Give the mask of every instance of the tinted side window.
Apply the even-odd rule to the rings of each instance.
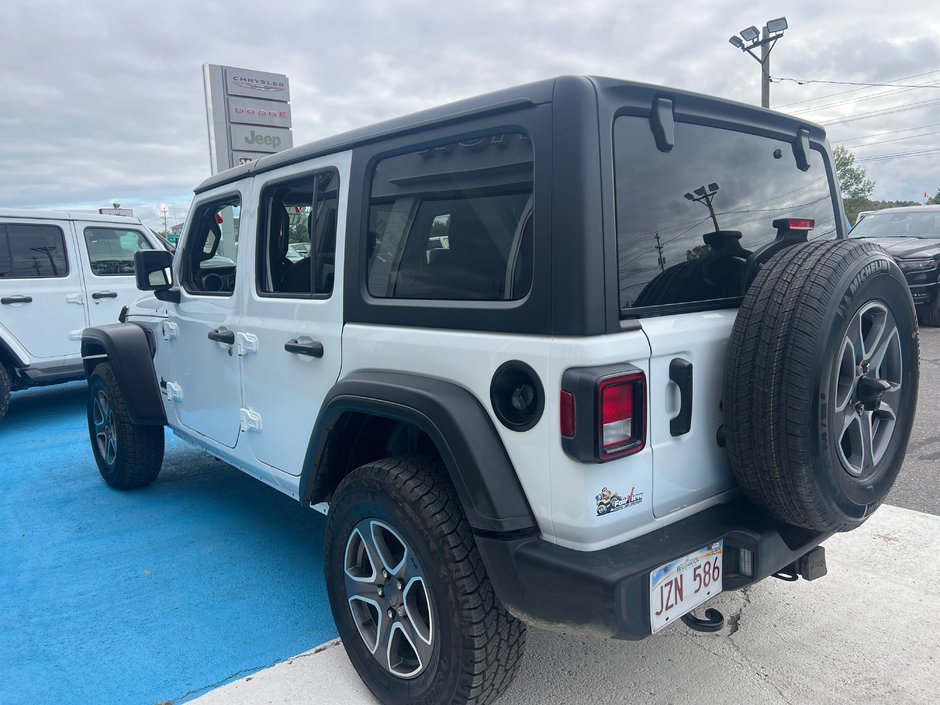
[[[708,301],[741,296],[746,256],[776,236],[772,221],[783,218],[807,218],[816,220],[810,238],[835,236],[835,210],[821,153],[810,149],[808,171],[798,170],[790,143],[747,133],[677,122],[675,129],[675,147],[669,152],[658,151],[647,118],[619,117],[614,123],[616,211],[621,308]]]
[[[240,216],[240,200],[237,195],[199,205],[186,236],[181,267],[181,278],[187,291],[200,294],[230,296],[235,289],[238,231]]]
[[[135,230],[130,230],[111,228],[87,227],[84,231],[84,237],[91,269],[96,276],[123,275],[132,275],[134,271],[134,255],[138,250],[153,249],[141,233]]]
[[[63,231],[58,227],[47,225],[21,224],[0,225],[0,278],[45,278],[64,277],[68,275],[68,265]]]
[[[375,297],[413,299],[486,300],[520,300],[530,291],[532,272],[532,236],[533,152],[530,140],[521,133],[505,133],[449,143],[384,159],[377,164],[373,173],[367,248],[369,293]]]
[[[335,171],[327,171],[268,186],[262,191],[258,254],[258,288],[261,293],[282,296],[327,296],[332,293],[334,280],[339,178]]]

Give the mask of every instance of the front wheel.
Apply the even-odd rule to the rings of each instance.
[[[123,395],[110,363],[102,363],[96,366],[89,380],[89,393],[87,414],[90,439],[93,453],[102,478],[111,486],[117,489],[130,489],[144,486],[154,481],[159,473],[164,455],[164,430],[162,426],[146,426],[133,423],[129,415]]]
[[[351,473],[339,485],[330,508],[325,541],[325,577],[334,619],[350,660],[369,689],[384,704],[427,703],[484,705],[493,701],[507,689],[521,661],[526,635],[525,626],[499,605],[476,547],[469,525],[437,459],[389,458],[364,465]]]

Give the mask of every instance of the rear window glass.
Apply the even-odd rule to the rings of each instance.
[[[533,247],[532,219],[533,169],[532,145],[527,136],[517,133],[505,133],[448,143],[388,158],[378,163],[373,174],[368,237],[368,289],[371,296],[386,298],[461,300],[517,300],[523,298],[531,288]]]
[[[658,150],[647,118],[619,117],[614,124],[616,199],[620,308],[703,302],[741,296],[746,256],[775,237],[772,221],[782,218],[806,218],[816,220],[810,238],[834,237],[836,233],[835,211],[822,154],[810,149],[808,171],[798,170],[790,143],[751,134],[685,123],[675,123],[675,145],[669,153]]]
[[[64,277],[68,275],[68,266],[63,231],[57,227],[48,225],[18,224],[0,225],[0,278],[45,278]]]

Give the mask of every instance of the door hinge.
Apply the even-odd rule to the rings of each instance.
[[[240,427],[243,432],[252,430],[260,432],[262,429],[262,420],[260,414],[250,409],[242,408],[240,411]]]
[[[180,384],[173,382],[166,382],[164,386],[167,398],[170,401],[182,401],[182,390]]]
[[[249,354],[255,354],[258,350],[258,337],[252,333],[236,332],[236,340],[237,354],[241,356],[245,356]]]
[[[73,293],[65,296],[66,303],[84,305],[85,301],[84,294],[80,293]]]
[[[179,326],[175,322],[169,321],[164,321],[162,324],[162,331],[164,340],[169,341],[177,338],[179,333]]]

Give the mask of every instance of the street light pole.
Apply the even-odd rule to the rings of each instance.
[[[764,108],[770,108],[770,46],[768,42],[770,34],[766,25],[762,28],[761,45],[761,70],[762,74],[761,93],[761,106]]]
[[[770,108],[770,54],[775,44],[783,35],[788,26],[786,18],[781,17],[767,22],[760,31],[754,26],[747,27],[740,32],[740,36],[734,35],[729,39],[729,43],[742,51],[747,53],[761,65],[761,107]],[[760,57],[756,54],[754,50],[760,47]]]

